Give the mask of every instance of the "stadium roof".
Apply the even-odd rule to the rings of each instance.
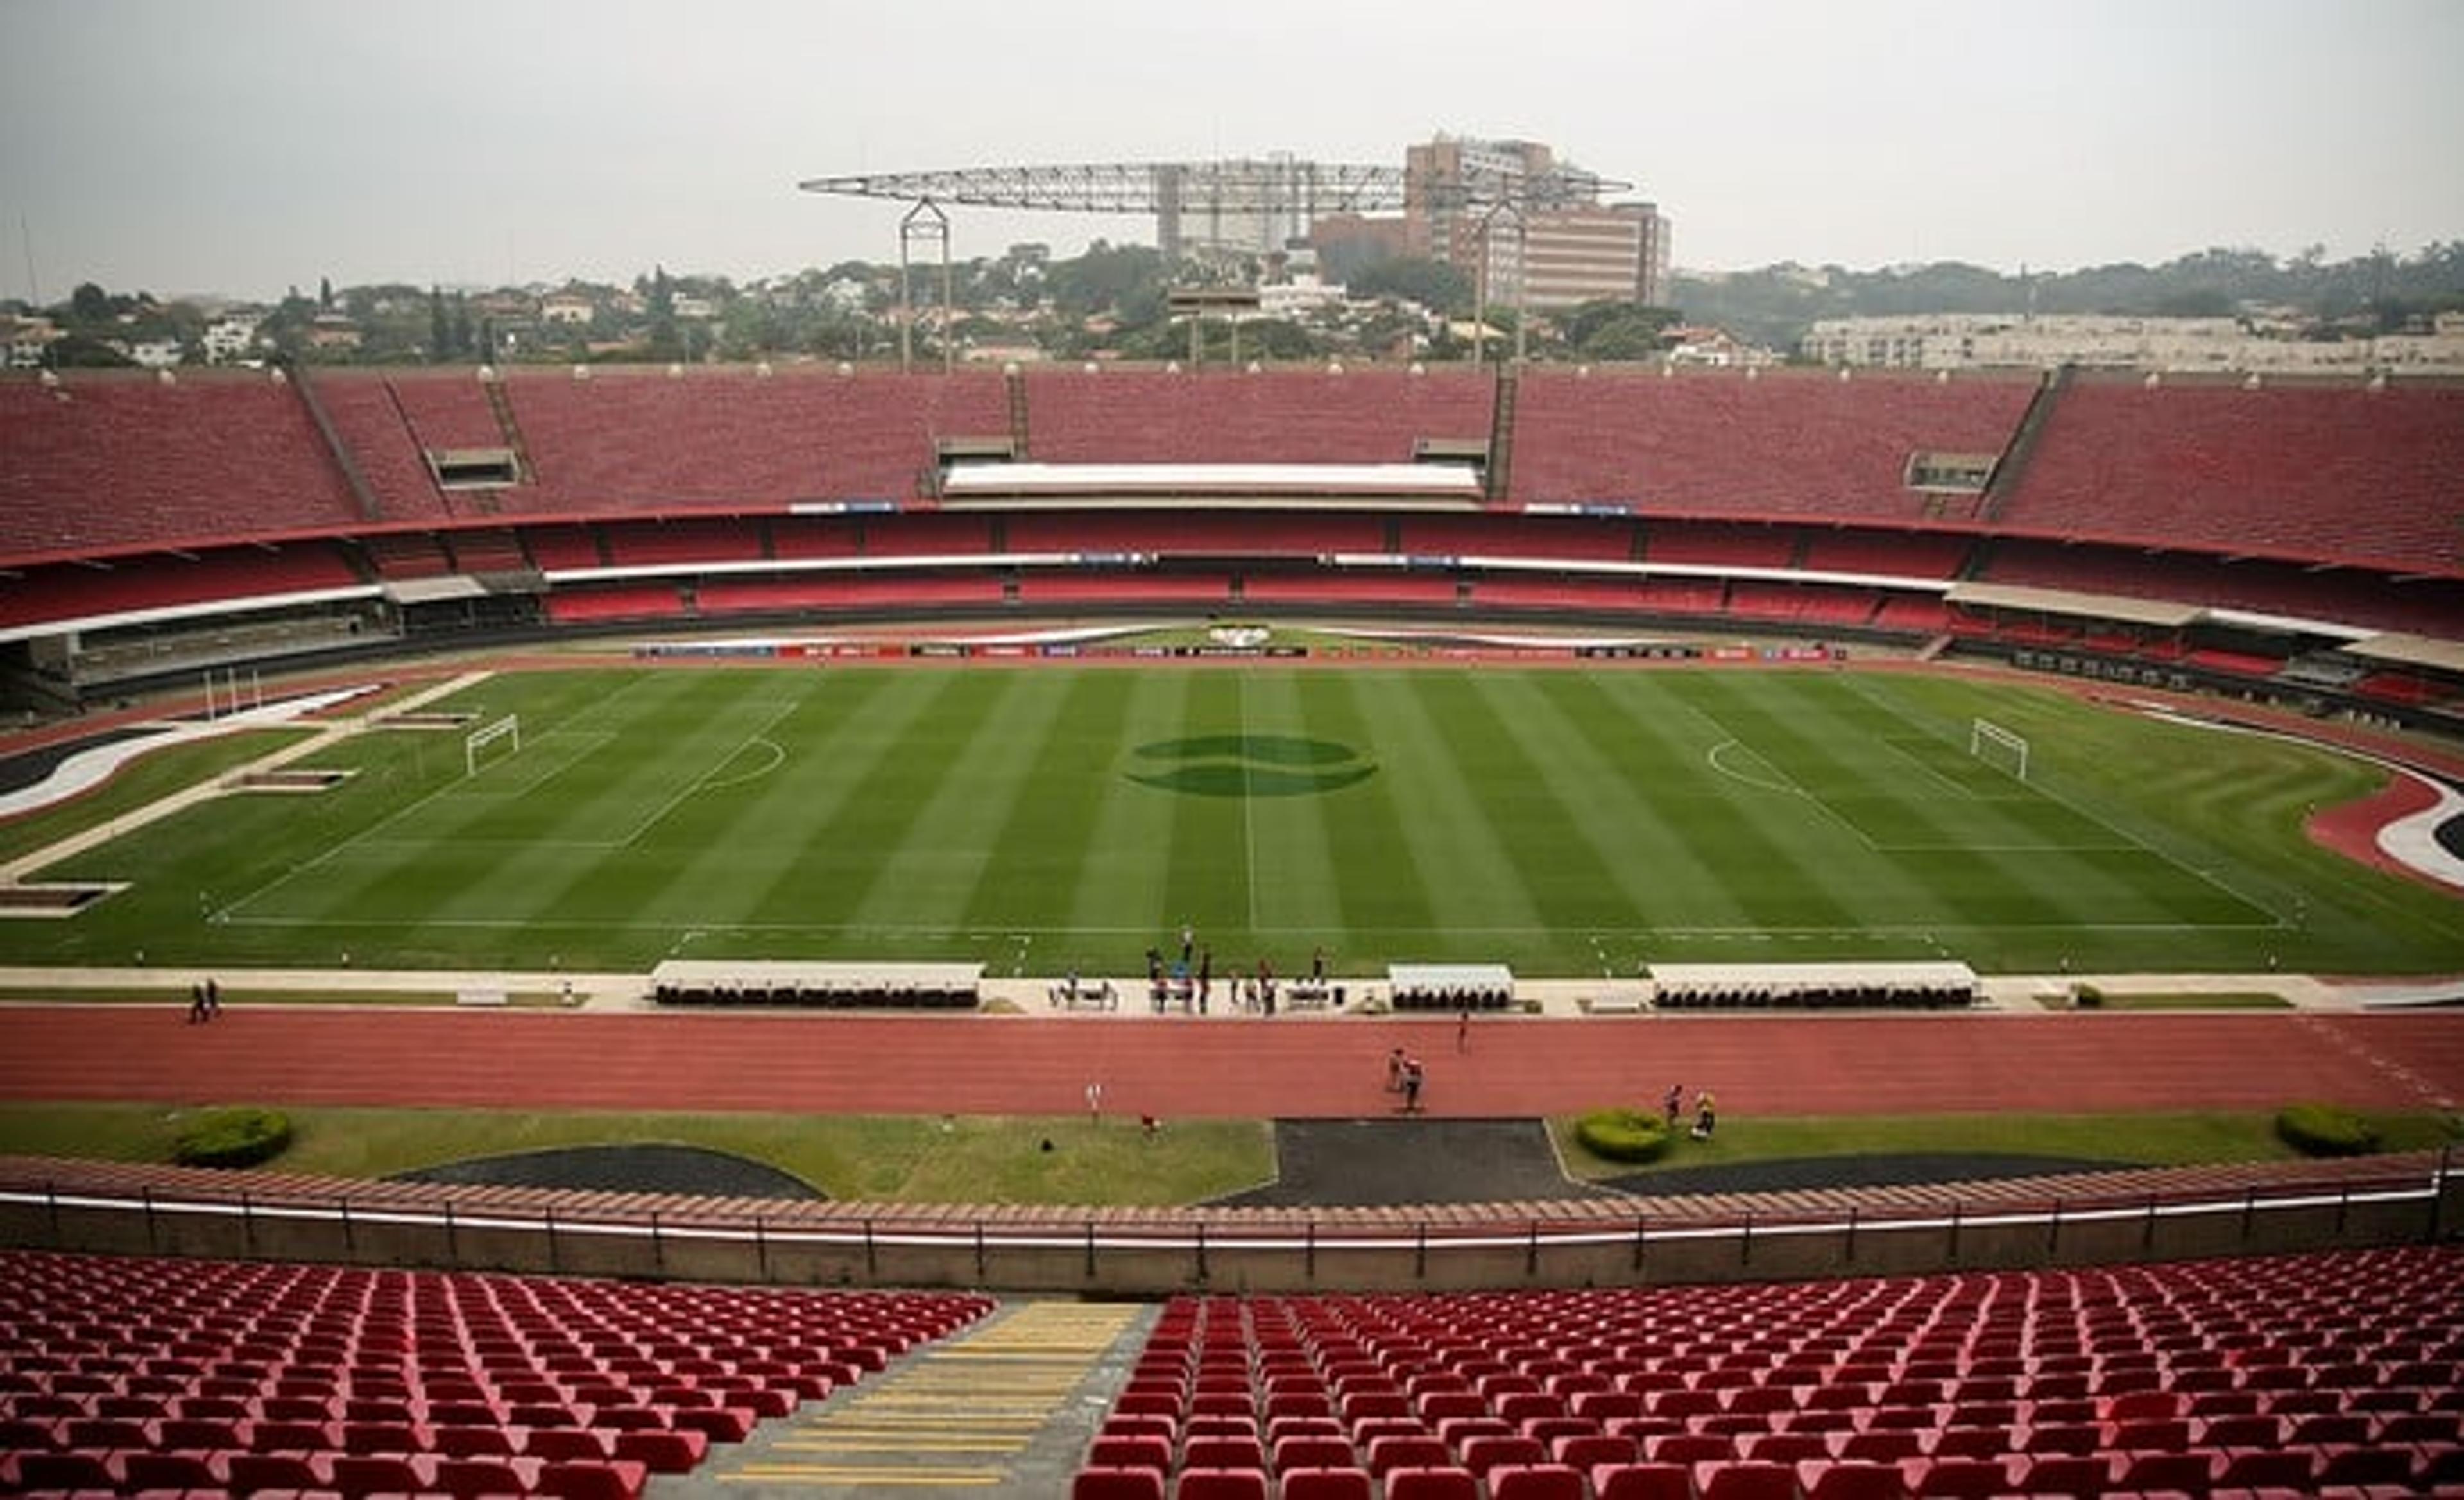
[[[2456,673],[2464,673],[2464,644],[2401,633],[2382,633],[2343,647],[2348,654],[2384,662],[2434,669]]]
[[[987,499],[1191,496],[1340,497],[1346,499],[1387,497],[1481,499],[1482,476],[1469,466],[1409,464],[1045,464],[1031,463],[954,464],[943,479],[943,498],[953,501]]]
[[[2022,586],[1968,583],[1953,587],[1947,596],[1951,603],[1976,607],[2030,610],[2043,613],[2092,618],[2175,629],[2190,626],[2203,612],[2202,607],[2117,596]]]

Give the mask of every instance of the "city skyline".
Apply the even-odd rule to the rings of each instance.
[[[2428,0],[2175,0],[2150,5],[2084,0],[2058,12],[1937,0],[1612,6],[1555,0],[1507,16],[1459,0],[1430,0],[1402,21],[1263,1],[1237,15],[1192,14],[1118,0],[1061,0],[1032,11],[957,0],[926,15],[724,0],[684,13],[641,4],[447,3],[402,11],[274,0],[9,0],[0,29],[25,74],[0,104],[0,295],[59,300],[79,280],[124,290],[272,298],[290,286],[627,280],[654,265],[747,280],[846,260],[894,261],[901,205],[804,195],[796,181],[834,173],[1082,161],[1207,160],[1284,151],[1323,161],[1391,162],[1436,133],[1543,141],[1581,166],[1631,182],[1673,220],[1679,267],[1734,271],[1789,260],[1861,267],[1957,259],[2006,271],[2161,260],[2217,245],[2291,256],[2317,243],[2331,259],[2464,237],[2464,184],[2442,155],[2464,132],[2464,96],[2445,86],[2444,63],[2464,52],[2464,8]],[[1093,239],[1152,244],[1153,220],[954,210],[953,254],[968,259],[1033,239],[1072,254]]]

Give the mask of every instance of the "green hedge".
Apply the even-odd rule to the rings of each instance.
[[[2312,1156],[2353,1156],[2368,1154],[2379,1147],[2377,1130],[2358,1114],[2328,1104],[2300,1103],[2286,1107],[2277,1114],[2275,1126],[2279,1136],[2298,1150]]]
[[[252,1108],[236,1108],[209,1112],[181,1133],[173,1142],[173,1159],[183,1165],[232,1168],[254,1166],[280,1155],[290,1143],[294,1133],[288,1116],[280,1112]]]
[[[1594,1111],[1577,1118],[1576,1137],[1586,1149],[1605,1159],[1625,1162],[1647,1162],[1661,1158],[1668,1148],[1672,1137],[1663,1118],[1627,1108]]]

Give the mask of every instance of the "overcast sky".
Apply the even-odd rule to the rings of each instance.
[[[1860,266],[1934,258],[2059,269],[2230,245],[2289,255],[2317,241],[2334,257],[2464,236],[2464,4],[2456,0],[0,0],[0,294],[61,298],[80,279],[121,290],[277,295],[286,285],[627,279],[653,265],[746,278],[851,258],[896,260],[898,207],[796,192],[806,176],[977,165],[1216,158],[1285,151],[1323,161],[1394,164],[1435,132],[1542,140],[1592,171],[1633,182],[1673,218],[1679,265],[1730,270],[1790,259]],[[964,259],[1031,237],[1071,254],[1091,237],[1153,243],[1152,220],[958,211],[952,253]]]

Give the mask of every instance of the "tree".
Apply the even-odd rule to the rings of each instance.
[[[1564,337],[1569,347],[1583,357],[1603,362],[1646,360],[1659,352],[1663,332],[1682,319],[1678,310],[1612,299],[1586,302],[1564,320]]]
[[[429,354],[431,363],[442,363],[451,356],[453,343],[452,332],[441,288],[432,285],[429,296]]]
[[[1439,260],[1412,257],[1396,257],[1367,267],[1349,280],[1346,287],[1353,296],[1366,298],[1389,297],[1414,302],[1434,311],[1455,313],[1469,311],[1473,302],[1473,288],[1468,277],[1457,268]]]
[[[319,304],[321,310],[330,311],[334,308],[334,291],[330,278],[320,276],[319,292]]]
[[[112,316],[112,298],[99,284],[89,281],[78,284],[73,291],[70,304],[72,317],[78,324],[95,325],[108,321]]]

